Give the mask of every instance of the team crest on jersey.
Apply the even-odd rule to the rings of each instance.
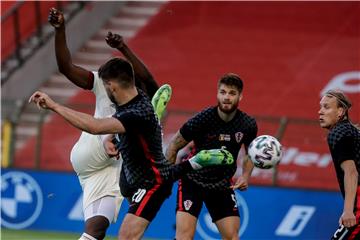
[[[184,206],[187,211],[190,209],[193,203],[191,200],[185,200],[184,202]]]
[[[228,134],[220,134],[219,137],[219,141],[231,141],[231,136]]]
[[[235,138],[237,143],[240,143],[244,135],[242,132],[238,132],[236,133],[235,134]]]

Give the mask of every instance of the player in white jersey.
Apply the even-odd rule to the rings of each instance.
[[[101,239],[105,237],[106,231],[111,222],[115,222],[123,198],[120,193],[119,182],[121,163],[116,157],[110,158],[105,151],[102,142],[102,136],[92,135],[83,131],[81,135],[71,152],[71,163],[79,178],[83,191],[83,206],[85,225],[85,230],[80,239],[86,240]],[[65,22],[63,13],[53,8],[50,11],[48,19],[50,24],[55,28],[55,45],[56,57],[59,70],[72,82],[76,85],[84,89],[91,90],[94,94],[96,98],[96,104],[94,117],[101,118],[111,116],[115,113],[115,109],[108,97],[101,79],[99,77],[97,72],[91,72],[73,64],[70,53],[67,47],[65,29]],[[136,79],[137,86],[144,90],[150,98],[154,96],[153,104],[158,117],[160,118],[171,95],[171,89],[169,85],[165,85],[158,89],[158,85],[151,74],[143,63],[137,57],[125,43],[120,35],[109,32],[105,40],[110,47],[118,49],[133,66]]]

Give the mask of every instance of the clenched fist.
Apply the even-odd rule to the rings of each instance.
[[[108,32],[108,33],[105,39],[107,44],[111,47],[113,48],[117,48],[119,49],[123,47],[125,43],[124,42],[123,37],[118,34],[113,34],[112,32]]]
[[[65,21],[64,16],[62,12],[54,8],[52,8],[49,10],[48,21],[53,27],[58,28],[62,27],[63,26]]]

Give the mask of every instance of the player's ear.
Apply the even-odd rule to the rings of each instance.
[[[341,107],[339,107],[337,112],[337,116],[339,120],[340,119],[344,116],[345,112],[345,109]]]
[[[119,86],[120,85],[116,82],[112,81],[110,81],[110,88],[112,92],[116,92],[116,90]]]
[[[243,96],[242,92],[240,92],[239,97],[239,101],[242,100]]]

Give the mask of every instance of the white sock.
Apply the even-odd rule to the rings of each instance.
[[[83,233],[79,239],[80,240],[97,240],[97,239],[86,233]]]

